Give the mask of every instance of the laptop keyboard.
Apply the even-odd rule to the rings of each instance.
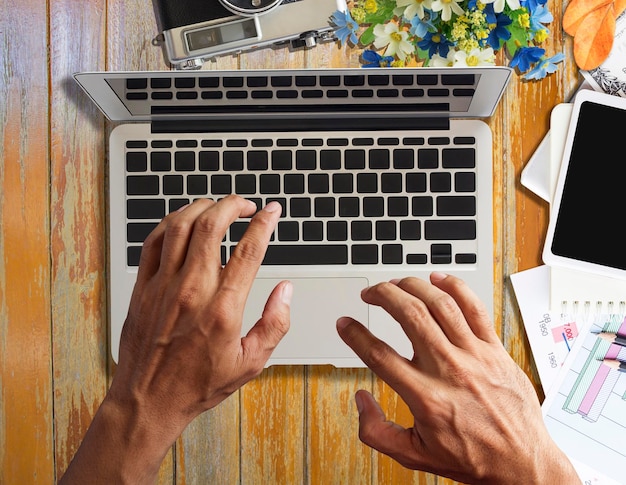
[[[369,137],[364,132],[332,134],[325,132],[288,137],[272,134],[245,134],[229,140],[226,135],[180,139],[128,140],[126,146],[127,265],[137,267],[143,241],[165,215],[199,198],[218,199],[233,193],[251,200],[260,208],[271,201],[278,201],[283,207],[282,215],[271,241],[263,265],[431,265],[444,264],[471,265],[477,263],[476,214],[476,180],[475,139],[471,137],[421,136],[401,136],[391,133]],[[232,224],[222,243],[221,254],[223,265],[246,230],[248,220],[241,219]]]

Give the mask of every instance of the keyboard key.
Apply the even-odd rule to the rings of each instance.
[[[196,195],[201,196],[208,194],[208,183],[206,175],[189,175],[187,178],[187,194],[192,195]],[[221,194],[224,192],[216,192],[215,189],[216,188],[213,184],[214,182],[212,181],[212,194]],[[230,177],[228,177],[228,178],[230,182]]]
[[[355,149],[345,150],[345,168],[348,170],[361,170],[365,169],[366,164],[365,159],[365,150]]]
[[[159,177],[155,175],[144,175],[142,176],[127,176],[126,180],[127,188],[127,195],[159,195]]]
[[[342,217],[359,217],[360,213],[360,203],[358,197],[341,197],[339,200],[339,215]]]
[[[461,169],[475,168],[476,164],[475,157],[475,148],[448,148],[442,150],[442,165],[444,168]]]
[[[378,179],[377,174],[373,173],[359,173],[357,176],[357,192],[362,194],[369,193],[374,193],[378,192]]]
[[[231,242],[239,242],[243,236],[249,224],[248,222],[237,221],[230,225],[229,233]]]
[[[460,253],[455,255],[455,263],[460,264],[474,264],[477,262],[477,258],[476,254],[470,253]]]
[[[163,195],[183,195],[183,175],[163,175]]]
[[[406,173],[406,192],[411,193],[423,193],[427,191],[427,180],[426,173]]]
[[[476,199],[472,196],[442,196],[437,198],[437,215],[442,216],[472,216],[476,215]]]
[[[390,172],[392,173],[383,173],[381,176],[381,191],[384,193],[398,193],[402,192],[402,174],[396,173]]]
[[[353,185],[353,175],[349,173],[335,173],[332,177],[333,193],[337,194],[341,194],[352,193],[354,189]]]
[[[243,151],[223,151],[223,171],[242,171],[244,167],[244,155]]]
[[[260,183],[260,194],[280,194],[280,176],[277,174],[261,174],[259,179]]]
[[[302,225],[302,232],[304,241],[323,241],[323,223],[320,221],[304,221]]]
[[[189,204],[190,203],[190,199],[170,199],[169,202],[169,213],[174,212],[179,209]]]
[[[447,172],[434,172],[430,174],[430,188],[431,192],[443,193],[444,192],[450,192],[452,189],[451,173]]]
[[[383,149],[376,149],[370,151],[369,162],[369,168],[372,170],[388,170],[390,167],[390,163],[389,150]]]
[[[320,150],[320,168],[323,170],[341,170],[341,152],[338,150]]]
[[[308,177],[308,192],[314,194],[324,194],[329,193],[329,176],[326,174],[310,174]]]
[[[418,168],[426,170],[427,169],[437,169],[439,164],[438,157],[438,150],[429,148],[418,149]]]
[[[384,199],[381,197],[365,197],[363,200],[363,215],[366,217],[382,217],[384,214]]]
[[[426,264],[428,260],[428,258],[426,254],[417,253],[415,254],[408,254],[407,257],[407,264]]]
[[[471,172],[456,172],[454,178],[454,183],[456,192],[473,192],[476,190],[475,177],[475,173]]]
[[[150,156],[151,160],[150,164],[152,172],[171,171],[171,152],[152,152]]]
[[[361,264],[378,264],[378,245],[372,244],[367,245],[352,245],[351,250],[352,264],[358,265]]]
[[[317,197],[314,201],[314,213],[315,217],[335,217],[335,198],[331,197]]]
[[[299,223],[295,221],[282,221],[278,223],[278,240],[290,242],[291,241],[299,241]]]
[[[284,176],[284,194],[305,194],[305,179],[303,174],[299,174],[289,173]]]
[[[157,227],[158,223],[154,222],[154,223],[143,222],[141,223],[131,223],[127,224],[127,241],[133,243],[143,243],[149,234]]]
[[[348,237],[348,226],[346,221],[329,221],[327,224],[327,241],[347,241]]]
[[[230,175],[211,175],[211,195],[227,195],[232,193],[232,179]]]
[[[195,170],[195,152],[183,151],[185,152],[175,152],[175,171],[181,171],[189,172]]]
[[[450,264],[452,261],[452,248],[451,244],[431,244],[431,264]]]
[[[311,215],[311,202],[309,198],[292,198],[290,201],[290,216],[295,218],[310,217]]]
[[[147,154],[144,152],[126,152],[126,168],[127,172],[143,172],[147,171]]]
[[[393,217],[405,217],[409,215],[409,201],[408,197],[390,197],[387,201],[388,207],[387,211],[387,215]]]
[[[395,169],[414,169],[414,153],[412,149],[395,149],[393,152],[393,165]]]
[[[421,222],[418,220],[404,220],[400,222],[400,239],[405,241],[416,240],[421,240]]]
[[[429,196],[416,196],[411,198],[411,207],[412,205],[411,214],[416,217],[423,216],[433,216],[433,198]]]
[[[382,264],[403,264],[403,250],[402,245],[398,244],[383,244],[382,247]]]
[[[283,218],[286,217],[287,211],[286,213],[287,206],[287,202],[286,198],[280,197],[277,197],[273,198],[267,198],[266,200],[266,204],[268,204],[271,202],[278,202],[281,206],[282,207],[281,216],[279,216]]]
[[[127,202],[127,215],[128,219],[154,219],[161,220],[165,215],[165,200],[159,199],[129,199]]]
[[[348,263],[348,249],[347,245],[335,245],[331,244],[319,245],[311,245],[299,244],[295,245],[269,245],[263,263],[265,265],[342,265]]]
[[[135,267],[139,265],[140,258],[142,246],[131,246],[127,248],[127,266]]]
[[[425,231],[425,239],[430,240],[471,240],[476,239],[476,222],[473,220],[427,220],[425,223],[424,233]]]
[[[317,167],[317,154],[315,150],[298,150],[296,153],[296,166],[297,170],[315,170]]]
[[[256,176],[251,174],[239,174],[235,176],[235,193],[241,195],[252,195],[256,193]]]
[[[368,241],[372,240],[372,222],[364,220],[362,221],[352,221],[350,231],[351,229],[351,236],[352,240],[357,241]]]
[[[396,222],[388,220],[382,220],[380,221],[376,221],[375,228],[376,240],[383,241],[388,241],[396,239]]]
[[[247,153],[247,169],[250,171],[264,171],[268,170],[268,153],[265,151],[256,150],[252,150]]]
[[[219,171],[219,152],[215,151],[203,151],[199,153],[199,170],[204,171]]]
[[[287,150],[278,150],[273,152],[272,153],[272,170],[292,170],[292,152]]]

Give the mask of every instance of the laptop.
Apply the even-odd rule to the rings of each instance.
[[[378,282],[411,276],[427,279],[432,271],[446,272],[463,278],[493,313],[493,251],[492,142],[490,129],[481,119],[492,115],[512,74],[510,68],[491,66],[478,68],[322,69],[223,71],[91,72],[75,74],[75,79],[110,121],[120,122],[110,134],[109,146],[110,341],[112,356],[117,361],[120,336],[135,281],[142,242],[164,215],[198,198],[220,198],[233,192],[252,200],[260,207],[276,199],[284,209],[244,310],[244,333],[257,321],[272,287],[287,278],[294,284],[290,330],[266,365],[329,364],[339,367],[363,367],[363,363],[338,337],[335,326],[338,316],[351,315],[408,358],[412,356],[412,346],[397,322],[381,309],[362,303],[359,291]],[[247,220],[237,220],[225,235],[221,250],[223,265],[247,226]]]

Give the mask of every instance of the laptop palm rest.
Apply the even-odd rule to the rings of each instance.
[[[341,366],[345,359],[355,360],[356,355],[340,338],[336,330],[336,320],[342,316],[351,316],[368,327],[368,306],[360,298],[361,291],[369,285],[367,278],[289,278],[295,288],[291,305],[291,325],[290,330],[275,350],[268,365],[281,364],[283,359],[289,363],[314,364],[332,364]],[[268,297],[274,287],[282,280],[273,278],[256,278],[244,311],[243,333],[245,334],[260,317]]]

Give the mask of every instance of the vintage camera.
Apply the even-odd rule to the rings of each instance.
[[[204,61],[228,53],[234,53],[277,44],[289,44],[293,47],[311,47],[322,41],[335,39],[334,32],[329,20],[334,11],[348,9],[344,0],[154,0],[154,7],[161,34],[158,39],[164,43],[166,58],[175,69],[193,69],[200,68]]]

